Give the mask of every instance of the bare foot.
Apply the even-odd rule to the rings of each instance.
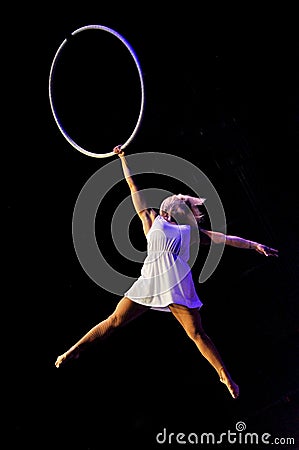
[[[72,348],[65,353],[57,357],[57,359],[55,363],[56,368],[59,368],[60,366],[73,359],[78,359],[79,357],[80,351],[79,347],[74,347],[76,348]]]
[[[219,370],[220,380],[220,381],[226,385],[232,397],[235,399],[239,397],[239,387],[231,378],[223,367]]]

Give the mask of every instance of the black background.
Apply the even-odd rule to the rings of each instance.
[[[5,14],[7,45],[3,46],[3,89],[6,143],[5,190],[7,230],[3,240],[8,248],[5,299],[5,365],[9,443],[5,448],[107,449],[137,446],[150,449],[164,447],[156,443],[155,436],[166,427],[168,433],[216,433],[234,431],[237,421],[245,421],[248,432],[271,433],[272,437],[295,437],[298,446],[298,132],[298,35],[294,11],[286,5],[261,9],[251,4],[241,6],[210,4],[210,8],[199,3],[164,6],[160,3],[93,5],[86,3],[76,6],[62,2],[41,7],[24,6]],[[226,248],[217,270],[207,282],[196,287],[204,304],[202,315],[204,327],[215,342],[240,388],[240,398],[235,402],[171,315],[151,311],[69,366],[56,370],[55,359],[92,326],[112,312],[119,298],[95,284],[82,269],[74,251],[71,228],[74,205],[83,186],[93,174],[111,160],[90,158],[74,149],[61,135],[51,112],[48,88],[50,68],[58,46],[75,30],[88,24],[98,24],[117,30],[135,50],[142,69],[145,91],[145,106],[141,126],[126,152],[164,152],[182,157],[199,167],[212,182],[221,198],[227,218],[228,233],[255,240],[279,249],[281,258],[265,258],[258,254]],[[108,152],[128,138],[139,110],[140,93],[133,60],[118,40],[100,31],[85,47],[86,36],[80,35],[82,51],[67,54],[55,88],[57,106],[72,137],[93,151]],[[130,265],[116,254],[109,239],[109,220],[118,202],[129,194],[124,183],[111,191],[98,241],[103,250],[115,256],[115,266],[135,277],[139,275],[140,265]],[[140,224],[134,220],[131,231],[137,246],[143,249],[145,244]],[[167,185],[167,181],[154,174],[143,181],[149,186]],[[193,270],[199,274],[201,258]],[[243,448],[241,443],[227,447]]]

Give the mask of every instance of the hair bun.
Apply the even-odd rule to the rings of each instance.
[[[187,202],[187,201],[193,206],[202,205],[205,201],[206,199],[204,198],[194,197],[187,195],[178,194],[176,197],[181,200],[185,202]]]

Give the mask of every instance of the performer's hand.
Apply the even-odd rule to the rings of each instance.
[[[113,152],[117,154],[120,158],[121,157],[125,156],[125,154],[121,147],[121,145],[117,145],[119,146],[114,147]]]
[[[279,253],[277,249],[274,249],[264,245],[260,244],[258,244],[255,249],[258,252],[265,255],[266,256],[271,256],[278,257],[279,255]]]

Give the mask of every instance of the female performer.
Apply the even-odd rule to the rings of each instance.
[[[278,256],[278,250],[274,249],[253,241],[242,238],[204,229],[199,226],[202,215],[199,208],[203,203],[205,199],[192,197],[188,195],[173,195],[163,200],[158,213],[152,208],[147,208],[141,191],[136,184],[130,170],[123,150],[118,145],[113,151],[119,156],[125,178],[129,187],[135,210],[142,222],[144,232],[147,242],[147,255],[142,268],[140,277],[136,280],[117,305],[113,313],[92,328],[68,350],[57,358],[55,365],[58,369],[68,361],[79,357],[80,352],[95,341],[103,340],[118,328],[128,323],[150,309],[165,310],[170,311],[183,327],[189,337],[195,344],[200,352],[214,368],[218,374],[220,381],[225,384],[234,400],[239,397],[239,387],[232,378],[214,344],[203,329],[200,313],[202,303],[196,292],[190,267],[188,263],[190,246],[199,239],[200,244],[219,243],[245,249],[252,249],[265,256]]]

